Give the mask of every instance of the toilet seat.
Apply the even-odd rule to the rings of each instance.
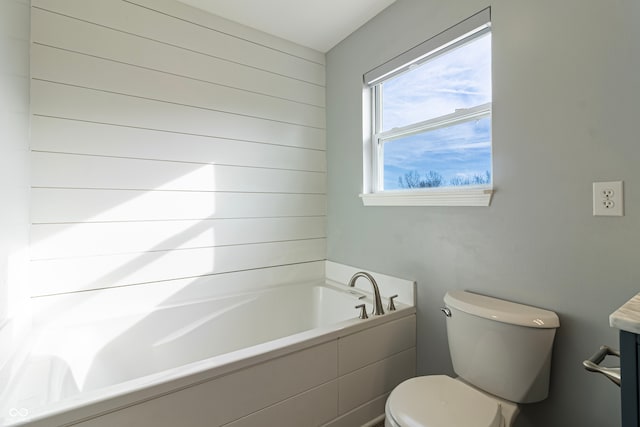
[[[460,381],[444,375],[434,375],[414,378],[407,380],[395,388],[390,395],[386,404],[386,413],[388,425],[400,427],[501,427],[503,420],[500,403]]]

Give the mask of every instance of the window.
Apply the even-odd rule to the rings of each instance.
[[[489,205],[492,193],[491,113],[491,51],[490,10],[486,9],[366,74],[364,78],[371,101],[371,136],[365,151],[365,161],[370,164],[365,181],[365,191],[362,196],[364,204],[385,205]]]

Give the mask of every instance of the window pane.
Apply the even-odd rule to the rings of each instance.
[[[383,166],[384,182],[384,190],[475,185],[491,183],[491,120],[489,116],[479,119],[392,140],[384,143],[384,162]]]
[[[457,48],[442,54],[398,76],[380,84],[382,95],[381,130],[385,131],[452,113],[457,109],[474,107],[491,101],[491,34],[487,33]]]

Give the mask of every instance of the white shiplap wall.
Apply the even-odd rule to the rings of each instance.
[[[122,286],[199,280],[256,271],[256,277],[276,271],[289,278],[299,276],[302,281],[324,273],[326,189],[324,55],[208,14],[170,0],[33,0],[31,65],[32,137],[31,289],[33,297]]]

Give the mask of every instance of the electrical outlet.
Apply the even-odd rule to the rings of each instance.
[[[624,216],[623,201],[623,181],[614,181],[612,182],[593,182],[593,216]]]

